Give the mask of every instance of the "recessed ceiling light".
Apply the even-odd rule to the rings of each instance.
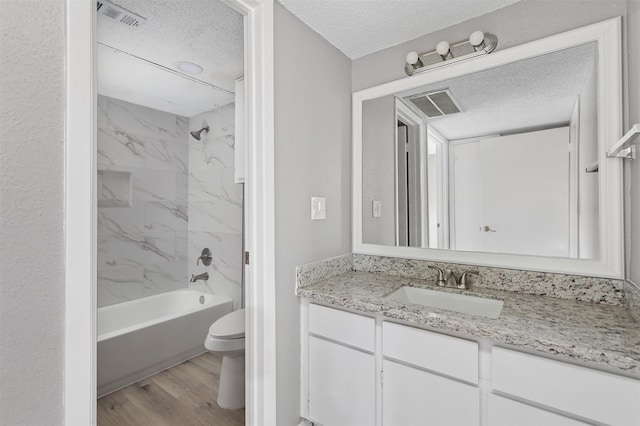
[[[188,74],[199,74],[203,72],[203,68],[197,64],[190,62],[183,61],[176,63],[176,65],[175,65],[178,70]]]

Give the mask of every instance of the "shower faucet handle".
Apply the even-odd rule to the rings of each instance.
[[[212,261],[212,254],[210,249],[205,247],[202,251],[201,255],[197,260],[197,264],[198,266],[201,259],[203,263],[206,266],[210,266]]]

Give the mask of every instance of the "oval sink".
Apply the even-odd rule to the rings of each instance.
[[[498,318],[503,306],[503,301],[447,292],[437,291],[407,286],[403,286],[390,294],[385,298],[404,303],[412,303],[434,308],[444,309],[467,314],[483,316],[489,318]]]

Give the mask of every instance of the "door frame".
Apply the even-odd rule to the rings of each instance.
[[[64,355],[64,405],[65,425],[96,425],[96,321],[97,309],[96,246],[97,208],[96,185],[97,174],[96,157],[96,9],[94,0],[66,0],[66,95],[64,184],[65,188],[65,332]],[[252,256],[246,283],[246,383],[246,417],[248,425],[276,424],[276,412],[275,288],[274,137],[274,63],[273,0],[221,0],[245,16],[245,54],[246,150],[248,167],[246,171],[247,243]]]
[[[419,198],[419,204],[414,206],[413,211],[408,212],[420,226],[420,228],[416,235],[420,237],[420,246],[424,247],[424,243],[428,243],[428,211],[427,206],[428,200],[427,185],[426,144],[427,136],[426,123],[410,108],[403,102],[399,98],[395,98],[395,122],[401,122],[407,126],[409,130],[407,137],[411,139],[410,143],[417,152],[417,158],[413,158],[414,162],[417,163],[417,185],[419,188],[415,191],[414,198]],[[398,189],[400,177],[400,173],[398,165],[399,157],[398,159],[399,145],[398,136],[396,130],[394,140],[395,166],[395,212],[396,244],[399,244],[401,231],[399,222],[400,206],[400,197]],[[416,233],[412,232],[415,238]]]

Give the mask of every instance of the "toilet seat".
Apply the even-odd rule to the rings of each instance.
[[[245,334],[245,309],[239,309],[223,316],[212,324],[209,329],[209,336],[215,339],[237,339],[244,338]]]

